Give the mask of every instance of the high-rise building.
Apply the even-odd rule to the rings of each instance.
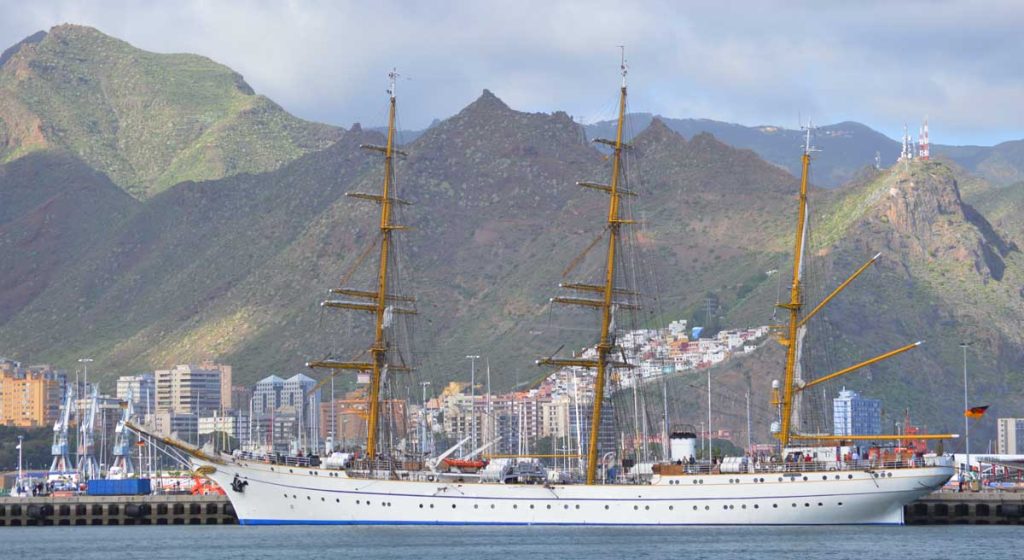
[[[276,410],[281,406],[282,402],[281,398],[284,385],[284,379],[275,375],[271,375],[255,383],[253,391],[253,405],[254,415],[267,415]]]
[[[853,391],[844,388],[833,401],[833,417],[834,435],[846,436],[851,435],[874,435],[881,434],[881,401],[877,399],[865,398]]]
[[[66,374],[47,365],[41,365],[22,367],[21,363],[0,359],[0,425],[8,425],[22,427],[38,427],[52,425],[57,419],[66,386]]]
[[[156,408],[158,412],[174,412],[182,414],[204,414],[209,412],[226,410],[225,406],[230,399],[225,399],[222,394],[224,372],[222,367],[205,367],[213,365],[208,363],[201,366],[187,365],[178,365],[171,369],[155,371],[156,396]],[[230,394],[230,383],[227,390]],[[231,375],[229,367],[227,375]]]
[[[997,418],[997,454],[1003,454],[1015,455],[1024,452],[1024,418]]]
[[[136,375],[120,376],[116,381],[116,397],[123,401],[127,400],[127,394],[131,392],[134,409],[139,414],[151,413],[155,410],[156,400],[156,383],[154,374],[147,372]]]

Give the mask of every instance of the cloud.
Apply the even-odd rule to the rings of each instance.
[[[532,111],[564,110],[591,121],[612,116],[618,83],[618,45],[625,44],[630,62],[631,109],[681,117],[711,118],[749,124],[795,125],[798,113],[822,123],[856,119],[895,137],[905,121],[915,122],[928,114],[938,143],[990,143],[1024,137],[1024,113],[1016,109],[1024,95],[1024,75],[1019,71],[1024,45],[1017,37],[1024,26],[1024,9],[1016,2],[797,2],[550,1],[290,1],[81,2],[77,1],[31,2],[0,0],[0,44],[9,45],[39,29],[66,22],[85,24],[154,52],[198,52],[242,72],[253,87],[301,117],[339,124],[384,122],[385,73],[395,65],[404,76],[400,86],[403,125],[414,129],[456,112],[487,87],[517,109]]]

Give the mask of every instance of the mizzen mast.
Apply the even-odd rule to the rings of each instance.
[[[406,371],[410,369],[406,364],[389,364],[388,353],[392,348],[387,329],[393,324],[395,314],[414,314],[415,309],[396,307],[395,302],[415,302],[412,297],[389,293],[389,286],[394,282],[389,277],[389,262],[393,260],[393,232],[408,228],[392,223],[393,205],[409,203],[394,197],[395,182],[394,155],[403,153],[395,149],[396,89],[397,71],[393,70],[389,75],[389,110],[387,140],[384,146],[362,144],[361,148],[381,153],[384,157],[384,170],[381,194],[355,193],[346,193],[347,196],[376,202],[380,207],[379,230],[379,257],[374,291],[355,289],[343,287],[332,289],[330,293],[356,298],[357,301],[331,299],[322,302],[321,306],[369,312],[374,315],[374,340],[369,349],[370,361],[342,361],[330,358],[308,363],[308,367],[370,372],[370,380],[368,396],[369,406],[366,452],[368,459],[373,460],[377,454],[377,440],[380,422],[380,404],[381,390],[389,371]]]
[[[808,313],[802,315],[803,303],[803,274],[808,241],[808,182],[811,154],[815,150],[811,145],[811,124],[806,129],[806,138],[803,152],[797,220],[795,236],[792,281],[789,302],[776,304],[789,312],[789,317],[786,338],[779,340],[786,348],[785,374],[781,394],[773,397],[773,405],[779,405],[781,418],[780,429],[777,436],[784,450],[791,440],[829,442],[867,439],[874,440],[899,440],[900,435],[852,435],[812,434],[800,433],[795,426],[800,412],[799,395],[810,388],[904,353],[922,345],[921,341],[910,343],[826,375],[808,381],[804,379],[801,364],[803,341],[806,334],[808,321],[881,257],[881,253],[876,254],[845,280]],[[915,439],[945,439],[958,437],[953,434],[916,435]]]
[[[616,367],[630,367],[627,363],[609,360],[614,347],[614,308],[636,309],[635,305],[614,300],[614,295],[634,294],[616,287],[616,250],[621,237],[621,226],[633,223],[620,215],[620,197],[635,195],[620,188],[620,178],[623,174],[622,153],[624,148],[623,135],[627,93],[626,77],[627,71],[623,49],[620,67],[622,78],[618,111],[617,131],[615,141],[597,139],[593,141],[610,146],[613,150],[611,178],[608,185],[579,181],[578,186],[608,193],[609,200],[606,229],[608,233],[608,240],[604,271],[604,284],[560,284],[563,287],[595,295],[599,297],[554,297],[550,302],[584,306],[599,309],[601,316],[600,336],[596,347],[597,355],[595,359],[574,358],[564,359],[551,357],[538,360],[539,365],[571,366],[592,368],[596,370],[592,413],[586,467],[586,484],[595,484],[598,459],[598,443],[605,387],[609,370]]]

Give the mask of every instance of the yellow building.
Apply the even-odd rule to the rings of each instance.
[[[52,425],[58,417],[65,384],[66,376],[53,370],[50,366],[31,366],[24,368],[15,362],[3,361],[0,365],[0,425],[23,427],[38,427]]]

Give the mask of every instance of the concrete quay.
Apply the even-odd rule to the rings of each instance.
[[[0,527],[25,526],[139,525],[214,525],[237,524],[237,518],[233,508],[225,496],[213,495],[198,496],[186,495],[147,495],[143,496],[99,496],[0,498]]]
[[[924,497],[917,501],[904,507],[904,522],[909,525],[935,525],[958,524],[989,525],[1024,525],[1024,493],[999,491],[980,492],[937,492]]]

